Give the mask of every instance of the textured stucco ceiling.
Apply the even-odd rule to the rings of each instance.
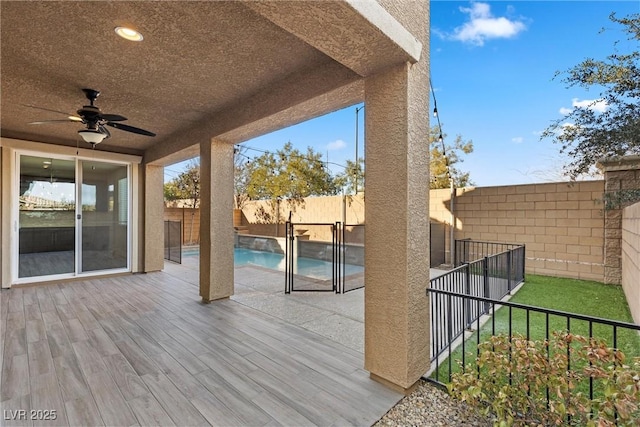
[[[310,38],[292,34],[279,25],[273,15],[286,22],[287,8],[272,5],[267,16],[241,2],[157,2],[87,1],[35,2],[1,1],[0,20],[1,134],[6,137],[69,145],[83,144],[76,131],[83,127],[78,123],[28,124],[33,121],[63,119],[88,103],[81,89],[92,88],[102,91],[96,103],[104,113],[124,115],[127,124],[156,132],[155,139],[110,128],[112,136],[99,145],[100,149],[146,155],[159,159],[198,143],[200,138],[223,135],[231,142],[348,105],[362,99],[362,77],[355,66],[346,67],[309,43]],[[336,19],[369,25],[365,19],[353,20],[360,15],[345,2],[327,2],[326,10]],[[113,31],[119,24],[135,28],[144,35],[144,41],[137,43],[121,39]],[[382,37],[386,57],[397,62],[407,57]],[[327,27],[327,46],[340,46],[340,30],[332,37]],[[315,106],[308,103],[316,97],[325,105]],[[386,63],[376,58],[375,67],[384,67]],[[261,127],[249,128],[246,123],[259,123]],[[323,14],[323,6],[316,6],[316,14]],[[279,113],[281,119],[266,122]],[[360,40],[369,45],[377,40]],[[355,64],[363,70],[374,68]]]

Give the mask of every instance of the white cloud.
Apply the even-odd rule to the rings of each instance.
[[[512,142],[516,143],[517,144],[523,143],[524,142],[524,138],[522,137],[514,137],[513,139],[512,137]]]
[[[605,112],[607,108],[607,104],[606,100],[602,99],[592,100],[585,100],[579,101],[576,97],[572,101],[572,106],[582,108],[587,108],[597,112],[601,113]]]
[[[586,100],[580,100],[577,98],[572,98],[572,107],[577,108],[591,109],[592,110],[599,113],[603,113],[607,110],[608,106],[606,99]],[[559,111],[561,115],[567,115],[571,113],[573,109],[565,107],[561,107]]]
[[[484,45],[485,41],[489,39],[506,38],[511,38],[526,30],[526,26],[523,21],[511,20],[505,17],[494,17],[491,13],[489,4],[485,3],[472,3],[471,8],[460,7],[460,11],[469,15],[469,21],[458,27],[454,31],[452,38],[459,41],[466,42],[479,46]]]
[[[340,140],[338,140],[331,142],[326,146],[327,150],[335,151],[336,150],[340,150],[346,147],[346,143],[342,140],[338,139]]]

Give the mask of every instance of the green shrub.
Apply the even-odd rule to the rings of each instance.
[[[478,345],[478,359],[453,375],[448,387],[452,396],[495,416],[495,426],[532,425],[552,426],[557,425],[602,426],[640,426],[640,358],[636,358],[629,364],[625,364],[625,357],[622,352],[607,347],[604,341],[565,333],[555,333],[552,339],[531,341],[521,336],[497,335]],[[590,383],[594,391],[592,400],[589,396]]]

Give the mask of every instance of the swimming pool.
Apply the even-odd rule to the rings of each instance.
[[[258,251],[242,248],[235,248],[234,263],[236,267],[248,265],[253,265],[284,272],[285,270],[285,260],[284,255],[270,252]],[[305,276],[320,279],[327,279],[332,277],[332,263],[326,261],[309,258],[299,257],[297,263],[294,267],[294,273]],[[345,276],[364,272],[364,267],[350,264],[345,264]],[[182,254],[186,257],[199,255],[199,248],[184,249]]]

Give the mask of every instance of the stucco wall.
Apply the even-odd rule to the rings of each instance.
[[[622,284],[634,322],[640,324],[640,202],[625,208],[622,215]]]

